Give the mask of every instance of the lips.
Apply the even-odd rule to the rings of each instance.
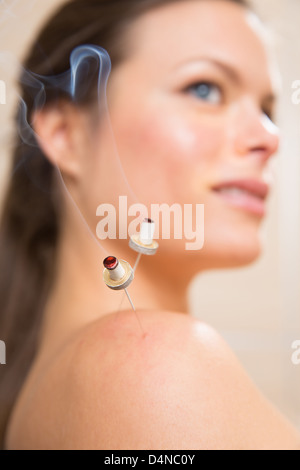
[[[213,187],[213,190],[223,201],[236,207],[252,213],[259,216],[264,216],[266,211],[265,208],[265,203],[270,189],[268,185],[258,180],[238,180],[234,181],[229,181],[221,183]]]

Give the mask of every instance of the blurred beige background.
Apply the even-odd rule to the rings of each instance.
[[[190,301],[191,313],[217,328],[231,345],[254,380],[265,394],[274,402],[300,427],[300,366],[291,365],[292,342],[300,338],[300,148],[300,107],[292,104],[292,83],[300,78],[300,4],[299,0],[258,0],[252,3],[275,34],[277,52],[282,74],[283,87],[278,119],[282,132],[282,145],[277,161],[277,189],[271,202],[271,210],[263,231],[265,254],[259,262],[249,268],[227,272],[212,272],[199,276],[190,288]],[[32,38],[48,14],[63,2],[59,0],[0,0],[0,80],[7,82],[7,105],[0,105],[0,135],[1,141],[0,182],[2,191],[5,187],[5,177],[9,162],[7,156],[12,126],[10,119],[14,110],[15,96],[13,81],[15,67],[13,57],[21,59]],[[8,56],[4,51],[10,51],[13,56]]]
[[[200,276],[194,281],[190,294],[191,311],[194,315],[203,319],[216,327],[231,345],[255,381],[270,399],[274,402],[300,427],[300,366],[296,367],[291,361],[291,344],[296,339],[300,339],[300,106],[292,104],[292,83],[296,80],[300,80],[300,0],[265,0],[261,2],[257,1],[252,2],[256,10],[274,34],[277,55],[282,75],[282,93],[278,113],[278,121],[282,136],[282,142],[276,165],[277,188],[272,200],[270,214],[264,228],[263,234],[265,253],[261,260],[250,268],[228,272],[213,272]]]

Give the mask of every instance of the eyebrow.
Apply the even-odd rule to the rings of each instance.
[[[195,63],[206,62],[211,64],[222,70],[230,79],[237,83],[238,83],[242,82],[239,75],[234,68],[227,64],[217,59],[209,57],[194,57],[196,58],[191,58],[187,60],[185,60],[177,64],[176,64],[175,68],[177,69],[186,65]]]

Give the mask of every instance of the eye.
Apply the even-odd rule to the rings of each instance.
[[[275,118],[273,110],[268,110],[264,109],[266,110],[262,110],[263,114],[271,121],[274,122]]]
[[[221,88],[217,85],[209,82],[199,82],[186,88],[186,91],[190,93],[197,98],[203,101],[213,104],[221,104],[223,95]]]
[[[276,119],[276,111],[275,113],[277,101],[277,96],[270,94],[260,103],[262,113],[273,123]]]

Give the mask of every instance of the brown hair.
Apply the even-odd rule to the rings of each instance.
[[[60,229],[59,196],[53,189],[55,185],[55,171],[38,146],[30,146],[17,137],[13,156],[12,169],[4,206],[0,228],[0,297],[1,301],[0,318],[0,339],[6,343],[7,355],[7,366],[0,366],[0,447],[3,446],[5,431],[13,406],[35,356],[38,344],[38,336],[44,308],[55,276],[57,246]],[[113,67],[124,59],[125,52],[122,47],[125,32],[131,21],[147,10],[169,3],[183,0],[73,0],[64,5],[48,22],[34,43],[24,65],[25,69],[44,76],[55,76],[69,69],[70,54],[77,46],[88,43],[101,46],[108,51]],[[34,97],[26,82],[20,79],[21,95],[27,106],[29,118],[33,110]],[[59,92],[46,95],[46,104],[60,96]],[[245,6],[245,0],[228,0]]]

